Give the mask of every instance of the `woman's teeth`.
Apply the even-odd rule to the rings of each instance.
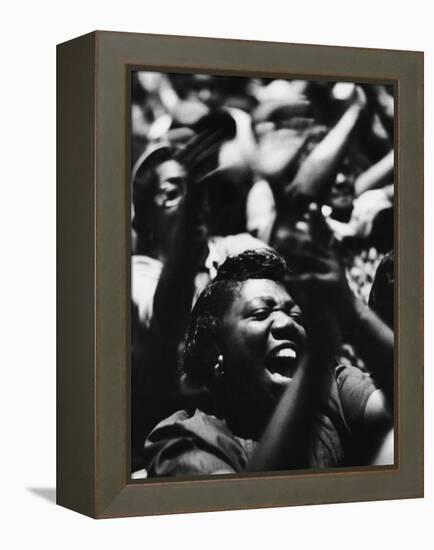
[[[296,357],[296,351],[291,348],[283,348],[278,351],[275,356],[279,358],[290,358],[295,359]]]

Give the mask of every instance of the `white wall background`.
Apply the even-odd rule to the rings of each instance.
[[[1,298],[1,434],[2,438],[0,499],[1,513],[0,545],[4,548],[45,548],[56,549],[140,547],[155,548],[270,548],[274,545],[301,548],[315,547],[356,550],[370,548],[433,548],[433,365],[432,310],[426,307],[426,499],[417,500],[323,506],[99,521],[95,522],[53,504],[55,476],[55,44],[96,29],[386,48],[424,50],[426,67],[426,210],[433,202],[433,107],[434,43],[430,3],[422,0],[402,1],[361,0],[357,2],[268,0],[196,2],[190,0],[108,1],[51,2],[40,0],[3,4],[1,22],[0,147]],[[429,209],[426,218],[426,304],[433,305],[433,256],[432,249],[433,217]]]

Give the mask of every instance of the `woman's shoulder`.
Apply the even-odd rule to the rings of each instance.
[[[355,427],[359,426],[362,421],[365,411],[367,403],[371,395],[378,389],[369,373],[355,366],[343,365],[339,365],[335,370],[335,376],[339,400],[347,422],[350,426]]]
[[[358,367],[351,365],[343,364],[339,364],[335,369],[335,377],[337,384],[339,390],[341,391],[345,389],[362,384],[367,387],[372,386],[373,390],[375,389],[373,380],[370,374],[366,371]]]
[[[243,471],[251,451],[248,442],[236,437],[229,429],[225,420],[199,410],[194,410],[179,410],[160,422],[147,437],[145,444],[145,454],[147,458],[147,469],[153,476],[172,475],[185,475]]]
[[[209,439],[221,434],[224,434],[229,437],[235,437],[229,430],[225,421],[213,415],[204,412],[199,409],[185,409],[177,411],[157,424],[148,437],[148,439],[153,439],[153,434],[163,432],[189,433],[194,435],[203,439]]]

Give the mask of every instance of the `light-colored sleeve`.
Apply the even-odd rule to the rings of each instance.
[[[161,274],[162,266],[161,262],[145,256],[133,256],[131,267],[131,297],[133,304],[137,307],[140,324],[142,328],[149,328],[153,313],[153,305],[154,297],[159,278]]]

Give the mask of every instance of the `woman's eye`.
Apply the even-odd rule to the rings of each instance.
[[[254,319],[258,320],[262,320],[267,318],[269,316],[270,310],[265,308],[260,308],[262,309],[255,310],[251,315]]]
[[[299,324],[302,324],[303,322],[303,318],[301,312],[291,312],[289,315],[293,320]]]
[[[181,200],[182,196],[182,192],[181,188],[177,185],[168,184],[163,186],[162,190],[158,193],[156,203],[167,208],[174,206]]]

